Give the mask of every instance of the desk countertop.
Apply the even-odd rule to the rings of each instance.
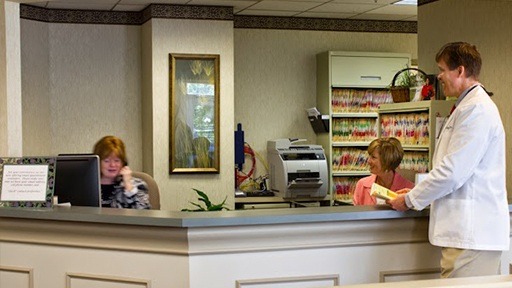
[[[424,217],[428,215],[428,210],[417,212],[418,211],[397,212],[385,206],[334,206],[330,207],[320,207],[285,209],[242,210],[213,212],[178,212],[158,210],[140,210],[107,208],[75,207],[33,208],[0,208],[0,217],[41,220],[120,224],[166,227],[206,227],[251,225],[297,223],[305,223],[335,221],[347,221]]]

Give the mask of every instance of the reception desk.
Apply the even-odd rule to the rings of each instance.
[[[397,212],[386,207],[360,206],[334,206],[330,207],[212,212],[179,212],[78,207],[57,207],[50,209],[0,208],[0,287],[35,288],[132,287],[170,288],[213,288],[328,287],[369,283],[403,281],[438,278],[440,249],[428,243],[428,211]],[[508,252],[503,255],[502,274],[508,274],[512,256]]]

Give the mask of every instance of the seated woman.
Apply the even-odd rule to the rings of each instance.
[[[131,169],[127,165],[125,146],[122,140],[114,136],[105,136],[95,144],[93,153],[100,157],[102,207],[143,209],[150,209],[149,198],[147,184],[141,179],[132,177]]]
[[[371,187],[374,182],[393,191],[396,191],[403,188],[414,188],[414,183],[406,179],[396,172],[396,170],[400,164],[404,155],[404,152],[399,140],[393,137],[376,139],[371,142],[367,150],[369,155],[368,162],[372,175],[360,179],[356,184],[353,197],[353,201],[354,205],[368,205],[385,204],[385,201],[372,196],[370,196]]]

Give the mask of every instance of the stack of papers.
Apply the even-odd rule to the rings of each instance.
[[[310,108],[306,109],[308,116],[317,118],[317,117],[321,115],[321,114],[317,108],[315,107]]]

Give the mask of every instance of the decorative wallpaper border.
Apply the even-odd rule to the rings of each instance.
[[[233,21],[233,7],[207,6],[177,5],[169,5],[151,4],[143,10],[138,12],[107,11],[51,9],[38,7],[25,4],[20,4],[20,18],[44,22],[57,23],[92,24],[110,24],[133,25],[140,25],[153,18],[182,19],[217,20],[226,20]]]
[[[337,19],[315,18],[285,17],[273,17],[251,16],[235,16],[234,28],[272,29],[301,30],[336,31],[363,32],[379,32],[402,33],[417,33],[417,21],[386,21],[364,20]]]
[[[241,16],[233,15],[233,7],[155,4],[151,4],[143,10],[138,12],[79,10],[49,9],[20,3],[20,18],[38,21],[53,23],[98,24],[141,25],[153,18],[178,19],[217,20],[234,21],[234,28],[243,29],[271,29],[294,30],[337,31],[360,32],[399,33],[417,33],[417,21],[388,21],[318,18],[286,17],[254,16]],[[438,0],[420,0],[424,4]]]
[[[20,4],[20,18],[44,22],[55,23],[70,23],[93,24],[111,24],[134,25],[141,25],[141,12],[135,12],[105,11],[82,10],[48,9],[24,4]]]
[[[232,21],[234,19],[233,8],[224,6],[205,6],[183,5],[151,4],[142,11],[142,22],[141,24],[153,18],[180,19],[190,19],[213,20],[228,20]]]

